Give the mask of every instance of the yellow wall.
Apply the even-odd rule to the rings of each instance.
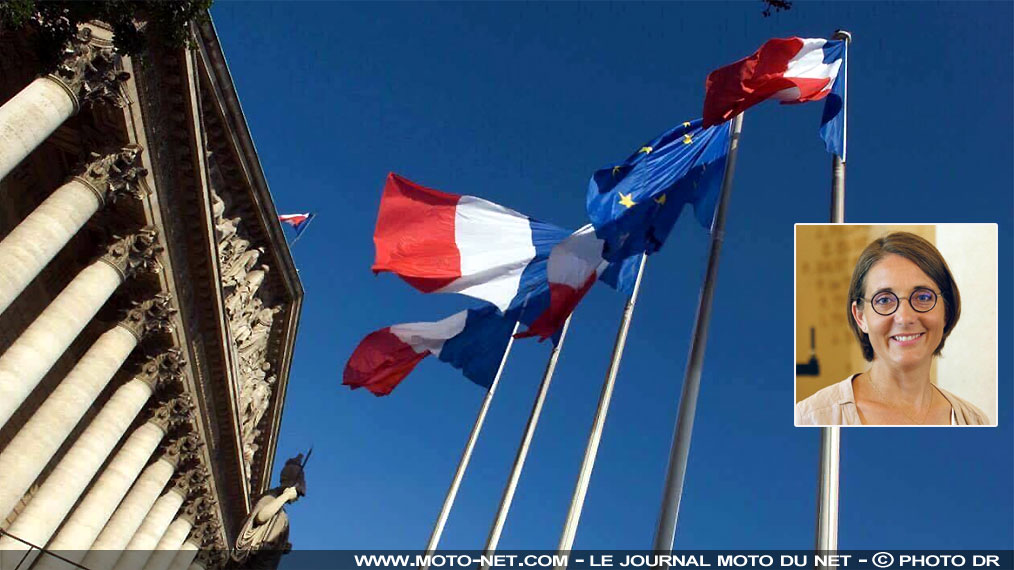
[[[820,366],[820,376],[797,376],[796,381],[796,401],[800,401],[820,389],[839,381],[852,374],[866,370],[869,364],[863,359],[859,346],[848,326],[848,288],[855,263],[863,249],[873,240],[894,231],[906,231],[917,234],[933,243],[935,239],[935,226],[845,225],[796,225],[796,363],[807,363],[810,358],[810,327],[816,328],[816,356]]]

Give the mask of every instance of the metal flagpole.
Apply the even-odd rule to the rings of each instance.
[[[610,365],[602,390],[598,406],[574,492],[557,551],[563,555],[572,549],[587,489],[596,457],[624,347],[632,315],[637,299],[646,261],[646,255],[642,254],[638,271],[633,290],[626,304],[617,335]],[[564,565],[556,568],[561,569],[567,567]]]
[[[559,340],[553,348],[541,383],[528,420],[527,426],[517,452],[513,467],[502,497],[499,509],[491,529],[483,552],[488,555],[493,554],[496,550],[526,458],[542,409],[570,323],[570,316],[563,325]],[[481,570],[487,570],[491,567],[485,562],[480,566]]]
[[[816,533],[816,551],[836,551],[838,543],[838,503],[840,456],[840,426],[821,427],[821,437]],[[832,156],[832,186],[830,210],[830,222],[835,223],[844,223],[845,195],[845,160],[836,154]],[[843,69],[845,85],[843,105],[843,145],[842,152],[846,155],[847,139],[847,52],[852,36],[846,31],[838,30],[832,37],[846,41],[845,68]]]
[[[498,384],[520,323],[516,322],[503,354],[500,364],[492,383],[480,407],[476,420],[461,458],[426,548],[426,554],[430,554],[436,549],[468,464]],[[420,570],[427,570],[429,565],[420,565]]]
[[[741,113],[733,119],[728,154],[719,201],[711,233],[711,242],[707,267],[701,290],[693,335],[682,390],[664,487],[660,513],[653,548],[657,551],[670,552],[673,547],[676,525],[685,477],[708,332],[715,283],[717,278],[718,260],[724,236],[725,217],[735,168],[743,117]]]

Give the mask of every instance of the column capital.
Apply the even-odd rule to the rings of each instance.
[[[140,371],[133,377],[145,382],[154,391],[161,387],[171,384],[181,386],[186,365],[186,361],[180,349],[174,347],[146,360],[141,366]]]
[[[194,416],[194,411],[195,407],[190,397],[186,393],[179,396],[165,401],[154,410],[151,417],[148,421],[153,423],[160,428],[164,432],[168,432],[172,428],[180,425],[192,423]]]
[[[204,499],[201,495],[197,496],[192,496],[192,498],[184,504],[178,515],[181,518],[186,520],[193,525],[204,508],[202,506]]]
[[[117,151],[103,155],[98,153],[90,153],[91,161],[85,165],[84,171],[73,179],[86,185],[93,191],[101,206],[108,201],[114,201],[128,196],[139,200],[150,192],[143,179],[149,171],[141,166],[140,157],[144,149],[141,145],[130,144]]]
[[[132,302],[132,307],[126,311],[124,316],[117,325],[126,329],[134,335],[140,342],[146,335],[157,332],[170,333],[175,329],[172,318],[177,311],[172,305],[171,296],[165,293],[160,293],[145,301],[137,302]]]
[[[221,525],[216,518],[209,518],[193,526],[190,535],[191,539],[203,548],[208,546],[218,538]]]
[[[121,93],[120,84],[130,78],[130,74],[122,70],[122,59],[111,46],[100,46],[93,40],[91,28],[81,27],[63,46],[56,69],[46,77],[62,86],[71,97],[76,112],[82,103],[92,104],[100,102],[110,103],[117,106],[122,106],[127,102]]]
[[[118,271],[124,280],[142,271],[157,273],[161,271],[162,267],[159,256],[164,250],[158,239],[158,230],[153,226],[147,226],[125,237],[114,236],[114,242],[108,246],[106,252],[99,259]]]
[[[200,565],[209,570],[221,568],[228,562],[228,553],[223,542],[219,538],[204,545],[202,545],[202,549],[198,554],[196,558]]]
[[[164,446],[162,457],[173,465],[178,466],[183,461],[189,461],[196,458],[198,452],[203,445],[195,434],[190,434],[178,438]]]
[[[189,469],[178,473],[172,483],[172,488],[184,497],[197,497],[208,492],[208,484],[209,475],[207,470],[203,465],[197,464]]]

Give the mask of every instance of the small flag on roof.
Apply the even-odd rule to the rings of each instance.
[[[281,223],[286,224],[294,228],[296,237],[298,238],[306,228],[315,216],[315,213],[301,213],[297,214],[287,214],[279,215],[278,218]]]

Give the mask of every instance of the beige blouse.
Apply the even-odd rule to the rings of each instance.
[[[859,416],[852,387],[852,381],[858,374],[849,377],[842,381],[820,390],[811,396],[797,403],[795,407],[795,426],[842,425],[863,425]],[[941,388],[935,387],[948,401],[952,409],[952,425],[990,425],[989,419],[979,408]]]

